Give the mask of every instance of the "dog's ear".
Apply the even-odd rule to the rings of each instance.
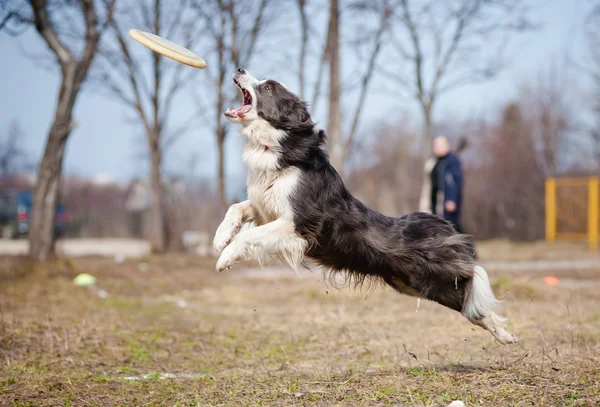
[[[280,121],[286,130],[309,128],[313,128],[314,124],[308,111],[306,102],[293,98],[285,102],[280,111]]]
[[[258,115],[267,121],[275,128],[288,131],[291,130],[302,130],[312,128],[314,124],[307,109],[307,104],[279,83],[274,81],[269,81],[269,89],[260,94],[258,98]]]

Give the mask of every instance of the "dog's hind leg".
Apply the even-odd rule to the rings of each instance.
[[[505,344],[512,344],[518,342],[518,338],[513,334],[506,328],[506,323],[507,319],[500,316],[494,312],[490,312],[490,314],[483,318],[478,320],[470,319],[472,323],[485,329],[489,331],[500,343]]]
[[[471,322],[489,331],[500,343],[505,344],[515,343],[519,340],[506,327],[506,319],[500,316],[494,312],[499,302],[496,298],[490,285],[487,273],[481,266],[475,266],[471,285],[462,313]]]

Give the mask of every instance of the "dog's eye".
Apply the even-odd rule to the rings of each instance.
[[[270,90],[269,85],[264,85],[264,89],[265,91],[269,91]]]

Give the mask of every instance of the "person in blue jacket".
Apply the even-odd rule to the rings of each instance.
[[[431,209],[433,213],[443,217],[447,221],[451,222],[459,233],[463,233],[463,229],[460,225],[460,221],[463,180],[462,170],[460,160],[451,150],[449,142],[447,138],[443,136],[439,136],[434,139],[433,150],[437,160],[431,172]]]

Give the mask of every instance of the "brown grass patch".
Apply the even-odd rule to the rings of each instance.
[[[523,261],[546,260],[592,260],[596,259],[600,261],[600,252],[596,251],[590,251],[586,241],[574,242],[566,241],[548,242],[544,241],[526,242],[515,242],[505,239],[496,239],[485,241],[476,241],[476,248],[479,258],[483,260],[506,261]]]
[[[297,277],[287,271],[280,277],[236,269],[220,274],[213,271],[214,259],[170,256],[116,264],[108,259],[80,259],[33,268],[5,260],[0,273],[0,405],[19,406],[57,405],[64,406],[197,406],[277,406],[300,405],[331,406],[442,406],[457,398],[472,406],[595,406],[600,400],[600,312],[597,286],[570,288],[544,286],[540,279],[501,279],[490,270],[499,295],[504,299],[502,313],[511,318],[511,328],[522,339],[518,346],[502,347],[486,332],[473,326],[456,313],[424,300],[417,311],[416,300],[379,287],[368,293],[338,291],[324,284],[318,275]],[[79,272],[93,273],[110,295],[106,300],[72,284],[72,278]]]

